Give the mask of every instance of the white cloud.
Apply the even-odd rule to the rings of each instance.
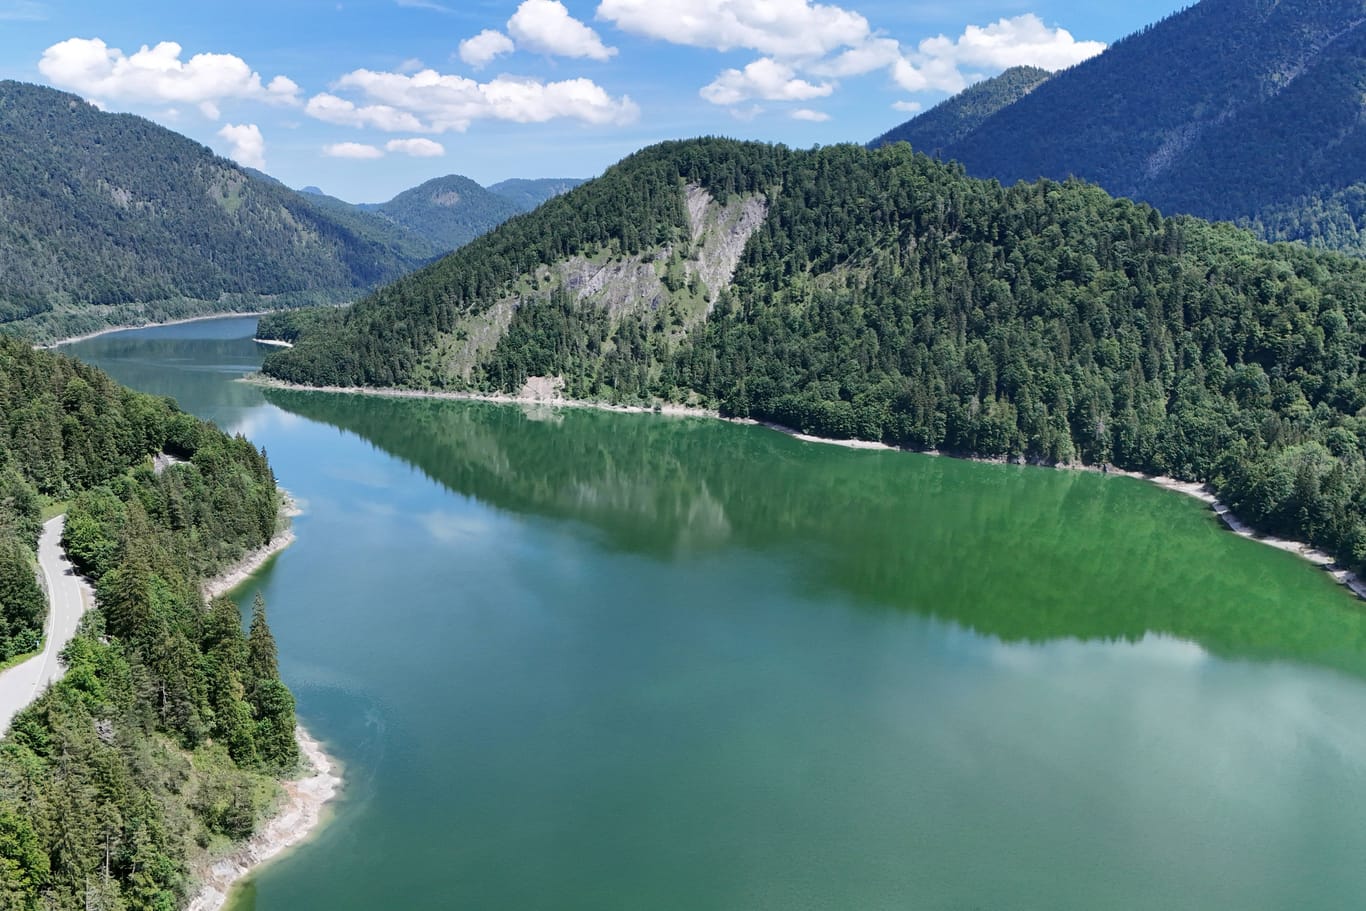
[[[324,155],[330,157],[352,159],[376,159],[384,156],[384,151],[373,145],[353,142],[343,142],[324,146],[323,151]]]
[[[476,35],[461,42],[458,48],[458,53],[462,61],[477,69],[481,68],[500,55],[511,53],[516,48],[512,40],[502,33],[490,29],[486,29]]]
[[[792,111],[790,116],[796,120],[812,122],[825,122],[830,119],[830,115],[824,112],[805,108]]]
[[[385,131],[423,131],[425,126],[413,114],[385,105],[370,105],[359,107],[350,101],[328,93],[323,93],[310,98],[304,110],[308,115],[325,122],[356,127],[371,127]]]
[[[595,15],[625,31],[673,43],[723,51],[746,49],[781,58],[817,58],[843,47],[859,47],[872,33],[867,20],[858,13],[836,6],[800,0],[602,0]]]
[[[714,104],[731,105],[752,99],[776,101],[798,101],[829,96],[835,90],[832,83],[813,84],[797,77],[793,67],[770,58],[761,58],[747,65],[743,70],[729,69],[724,71],[711,83],[700,90],[701,97]]]
[[[893,102],[892,108],[898,111],[909,113],[918,113],[923,109],[923,105],[920,101],[904,100]]]
[[[861,75],[889,67],[902,58],[901,46],[898,41],[888,38],[871,38],[857,46],[851,47],[835,56],[809,65],[806,69],[813,74],[837,78]]]
[[[397,68],[397,72],[408,73],[419,71],[426,67],[419,58],[408,58],[400,63]]]
[[[969,25],[956,40],[943,35],[921,41],[916,51],[894,65],[893,78],[902,88],[913,92],[931,90],[958,92],[972,81],[963,69],[997,71],[1019,65],[1031,65],[1054,71],[1077,64],[1105,50],[1106,44],[1096,41],[1078,41],[1065,29],[1047,27],[1036,14],[1030,13],[1011,18],[1003,18],[987,26]]]
[[[406,8],[413,8],[426,10],[448,14],[452,14],[454,10],[434,0],[395,0],[396,5]]]
[[[229,157],[241,165],[257,169],[265,169],[265,143],[260,129],[254,124],[244,124],[240,125],[226,124],[216,134],[230,144]]]
[[[74,90],[88,97],[132,103],[166,103],[213,104],[230,99],[247,99],[282,104],[298,104],[299,86],[285,76],[276,76],[268,84],[240,58],[233,55],[202,53],[181,61],[182,46],[174,42],[162,42],[152,47],[145,46],[130,56],[98,39],[71,38],[46,48],[38,65],[40,72],[54,84]]]
[[[217,120],[221,117],[221,112],[218,106],[212,101],[202,101],[198,106],[201,113],[204,117],[210,120]]]
[[[426,138],[411,138],[407,139],[394,139],[386,143],[385,149],[390,152],[398,152],[415,157],[436,157],[444,155],[446,151],[442,144]]]
[[[570,15],[566,7],[558,0],[524,0],[507,23],[508,30],[520,48],[549,55],[600,60],[606,60],[615,55],[618,50],[606,46],[595,31]]]
[[[614,98],[593,81],[581,78],[553,82],[503,75],[485,83],[428,69],[411,75],[358,69],[341,77],[332,87],[337,91],[354,91],[364,99],[360,105],[329,92],[312,97],[305,109],[310,116],[333,123],[373,127],[390,132],[429,132],[464,131],[476,120],[488,119],[534,124],[562,118],[598,125],[630,123],[638,117],[639,109],[629,97]]]

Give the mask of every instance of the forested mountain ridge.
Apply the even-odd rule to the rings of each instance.
[[[293,330],[296,347],[267,357],[265,373],[294,383],[518,391],[533,377],[557,378],[569,396],[626,402],[683,401],[717,406],[726,414],[769,419],[824,436],[864,438],[914,448],[1061,462],[1102,463],[1211,482],[1242,516],[1261,528],[1313,542],[1358,568],[1366,568],[1366,380],[1360,371],[1366,334],[1366,263],[1291,245],[1267,245],[1232,227],[1170,217],[1076,181],[1000,186],[894,144],[875,150],[848,146],[806,151],[718,140],[660,144],[630,157],[598,178],[340,313],[318,313]],[[733,273],[704,278],[702,249],[717,233],[745,239]]]
[[[1288,239],[1366,253],[1366,214],[1361,187],[1366,178],[1366,128],[1360,117],[1362,92],[1366,90],[1366,5],[1358,0],[1205,0],[1118,42],[1102,54],[1061,73],[985,120],[977,129],[943,149],[943,156],[962,162],[970,174],[1006,181],[1080,176],[1120,195],[1147,201],[1166,212],[1247,222],[1269,239]]]
[[[0,328],[41,340],[115,324],[160,320],[222,310],[347,300],[421,263],[368,234],[355,220],[343,223],[302,196],[273,181],[260,180],[197,143],[136,116],[104,113],[73,95],[45,87],[0,81]]]
[[[96,605],[64,653],[67,675],[16,716],[0,747],[0,908],[22,911],[99,908],[170,909],[183,905],[191,888],[191,866],[250,833],[279,790],[273,777],[297,766],[293,696],[279,679],[275,645],[260,603],[245,634],[237,605],[223,598],[206,605],[199,590],[202,579],[267,541],[276,532],[280,498],[266,457],[241,436],[233,438],[176,408],[172,402],[123,389],[97,369],[0,337],[0,592],[8,593],[0,613],[4,654],[29,646],[47,605],[34,577],[33,549],[44,503],[66,501],[65,547],[73,560],[96,584]],[[185,460],[156,472],[150,455],[165,451]]]
[[[569,191],[585,182],[578,178],[543,178],[533,179],[513,178],[489,185],[488,190],[513,202],[523,211],[531,211],[546,201]]]
[[[450,252],[527,209],[511,200],[484,188],[469,178],[459,175],[449,175],[431,180],[401,193],[385,203],[361,205],[357,208],[377,215],[417,236],[427,243],[435,256]]]
[[[916,151],[936,156],[979,128],[989,117],[1028,94],[1053,75],[1050,71],[1031,66],[1018,66],[1007,69],[997,76],[977,83],[877,138],[871,143],[874,147],[897,141],[909,142]]]

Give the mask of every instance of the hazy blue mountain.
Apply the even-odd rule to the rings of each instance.
[[[525,211],[530,211],[550,199],[563,194],[585,182],[582,178],[550,178],[530,179],[514,178],[490,185],[487,189],[491,192],[509,199]]]
[[[876,147],[890,142],[907,141],[918,151],[936,155],[970,134],[1001,109],[1017,101],[1038,87],[1052,75],[1049,71],[1037,67],[1019,66],[1008,69],[996,77],[979,82],[884,134],[871,143]]]
[[[1075,175],[1096,182],[1111,192],[1150,202],[1162,210],[1247,222],[1271,239],[1301,239],[1313,244],[1362,251],[1366,216],[1361,203],[1366,172],[1366,122],[1362,117],[1362,99],[1366,91],[1366,6],[1358,0],[1205,0],[1116,43],[1106,52],[1049,79],[941,150],[944,155],[962,162],[970,174],[1008,182]]]

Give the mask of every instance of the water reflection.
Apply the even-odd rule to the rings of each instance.
[[[770,432],[707,421],[560,409],[553,423],[517,408],[479,403],[349,396],[268,390],[267,399],[284,410],[356,433],[454,491],[512,512],[583,523],[609,547],[665,560],[726,548],[800,551],[802,584],[877,604],[939,617],[1005,640],[1043,642],[1061,638],[1137,641],[1154,632],[1194,640],[1216,654],[1272,659],[1293,658],[1366,673],[1366,618],[1355,600],[1303,562],[1225,533],[1199,504],[1129,479],[962,462],[898,453],[857,452],[806,444]]]

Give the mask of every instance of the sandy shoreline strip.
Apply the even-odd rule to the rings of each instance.
[[[199,890],[187,906],[187,911],[217,911],[225,905],[235,883],[287,849],[304,841],[319,825],[325,805],[337,795],[343,781],[337,764],[300,725],[295,731],[301,754],[310,769],[302,778],[283,782],[285,798],[279,809],[256,833],[230,853],[198,871]]]
[[[716,410],[671,404],[662,404],[659,408],[631,405],[621,405],[551,396],[500,394],[408,389],[392,387],[328,387],[289,383],[259,374],[249,374],[238,381],[263,387],[294,391],[336,393],[395,398],[432,399],[592,409],[620,413],[650,413],[683,416],[703,417],[725,420]]]
[[[233,311],[190,317],[162,322],[147,322],[136,324],[106,327],[99,330],[77,336],[68,337],[44,344],[34,346],[41,350],[48,350],[118,332],[178,325],[215,320],[266,315],[278,311],[270,310],[253,310],[249,311]]]
[[[282,522],[281,530],[265,545],[249,553],[214,577],[205,581],[201,587],[205,598],[210,599],[224,595],[245,581],[271,558],[291,545],[296,539],[289,522],[303,512],[288,491],[282,491],[284,496],[280,511]]]

